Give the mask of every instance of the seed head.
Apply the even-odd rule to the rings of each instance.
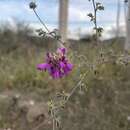
[[[30,2],[29,6],[31,10],[32,9],[35,9],[37,6],[35,2]]]

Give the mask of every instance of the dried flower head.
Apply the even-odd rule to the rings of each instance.
[[[31,10],[32,9],[35,9],[37,6],[35,2],[30,2],[29,6]]]
[[[72,70],[73,66],[71,63],[69,63],[68,59],[66,57],[66,48],[58,48],[56,52],[57,53],[47,53],[46,56],[46,63],[39,64],[37,65],[37,69],[42,71],[45,70],[43,71],[48,71],[51,76],[55,79],[57,78],[61,78],[65,76]]]

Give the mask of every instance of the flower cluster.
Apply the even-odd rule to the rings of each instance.
[[[64,77],[65,76],[72,70],[73,66],[71,63],[69,63],[68,59],[66,57],[66,48],[58,48],[56,52],[57,53],[47,53],[46,56],[46,63],[39,64],[37,65],[37,69],[42,71],[45,70],[43,71],[48,71],[51,76],[55,79]]]

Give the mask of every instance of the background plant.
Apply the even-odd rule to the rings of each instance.
[[[97,21],[97,12],[100,11],[104,10],[104,6],[99,2],[97,2],[94,0],[90,0],[88,1],[92,2],[93,9],[93,13],[89,13],[88,16],[90,17],[90,21],[92,21],[94,25],[94,28],[93,28],[95,31],[95,40],[97,41],[99,37],[100,37],[103,30],[103,28],[99,26],[98,28]]]

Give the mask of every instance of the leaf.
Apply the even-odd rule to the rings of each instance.
[[[102,27],[98,27],[97,30],[98,33],[102,33],[103,32],[103,28]]]
[[[89,13],[88,16],[90,17],[90,21],[95,21],[95,18],[92,13]]]
[[[98,27],[97,30],[99,37],[100,37],[103,31],[103,28],[102,27]]]
[[[104,6],[100,5],[102,6],[98,6],[98,10],[104,10]]]
[[[87,15],[91,18],[93,18],[94,17],[92,13],[90,13]]]
[[[96,5],[96,10],[104,10],[104,7],[101,3],[97,2]]]

